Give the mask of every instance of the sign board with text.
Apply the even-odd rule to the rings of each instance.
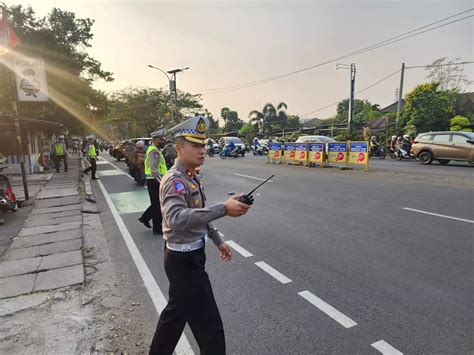
[[[16,56],[12,59],[13,69],[15,73],[17,97],[18,101],[23,102],[46,102],[49,100],[48,87],[44,59],[21,56]]]

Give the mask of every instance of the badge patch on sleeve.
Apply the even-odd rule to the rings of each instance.
[[[186,191],[186,188],[183,182],[179,180],[174,180],[173,183],[174,189],[176,194],[181,194]]]

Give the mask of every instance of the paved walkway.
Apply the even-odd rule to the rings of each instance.
[[[82,227],[83,219],[81,211],[82,206],[79,191],[79,159],[69,159],[69,169],[67,173],[61,172],[54,175],[47,184],[42,187],[38,194],[31,214],[3,257],[0,263],[0,299],[10,297],[84,283],[84,266],[82,250],[83,244],[83,238]]]

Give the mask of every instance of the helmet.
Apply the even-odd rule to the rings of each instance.
[[[405,139],[409,139],[410,138],[409,135],[406,134],[402,137]]]
[[[136,148],[144,148],[145,144],[144,141],[141,140],[136,143]]]

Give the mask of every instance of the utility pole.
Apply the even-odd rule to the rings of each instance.
[[[351,63],[350,68],[350,99],[349,103],[348,124],[348,130],[350,133],[352,126],[353,117],[354,109],[354,104],[355,86],[355,82],[356,68],[354,63]]]
[[[398,98],[397,113],[396,120],[396,124],[398,125],[401,109],[403,97],[403,87],[404,79],[405,63],[402,63],[401,74],[400,81],[400,85],[398,93],[399,94]]]
[[[350,71],[350,94],[349,98],[348,119],[348,123],[347,128],[349,132],[350,132],[352,128],[352,124],[354,108],[355,81],[356,69],[355,63],[351,63],[350,65],[346,64],[342,64],[338,63],[336,66],[336,70],[341,69],[349,69]]]

